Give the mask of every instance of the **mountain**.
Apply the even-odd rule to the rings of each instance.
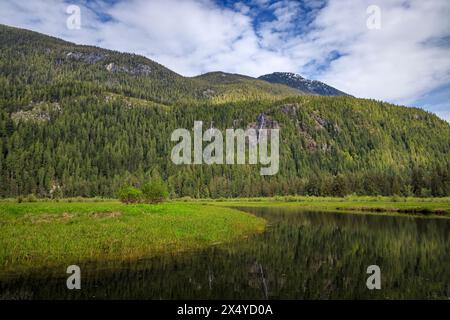
[[[274,72],[276,73],[266,74],[257,78],[271,83],[280,84],[286,85],[290,87],[298,90],[304,93],[317,95],[328,96],[338,96],[347,95],[347,94],[326,84],[319,81],[306,79],[297,74],[293,73],[285,72]]]
[[[3,73],[14,72],[14,70],[20,70],[15,76],[20,78],[20,83],[15,84],[16,90],[24,90],[32,84],[33,91],[50,92],[54,95],[58,94],[58,88],[77,84],[87,90],[104,90],[136,98],[140,98],[167,105],[171,105],[175,103],[204,102],[219,102],[223,100],[241,100],[259,98],[284,97],[301,94],[286,86],[278,85],[269,85],[263,81],[248,77],[240,76],[244,81],[234,84],[225,85],[219,81],[211,81],[212,74],[192,78],[184,77],[151,60],[141,56],[88,46],[77,45],[58,39],[33,32],[5,26],[0,26]]]
[[[282,98],[306,94],[306,92],[302,92],[281,84],[274,84],[244,75],[227,73],[218,71],[219,72],[210,72],[191,78],[190,79],[208,88],[204,93],[215,101],[246,100],[261,99]]]
[[[123,184],[141,185],[153,177],[160,176],[166,181],[172,196],[212,197],[290,195],[344,195],[353,193],[373,195],[391,195],[448,196],[450,192],[450,125],[433,114],[417,108],[409,108],[373,100],[359,99],[349,96],[322,96],[242,75],[214,72],[194,77],[184,77],[157,63],[142,56],[75,44],[34,32],[0,25],[0,197],[11,197],[30,194],[48,197],[60,194],[67,196],[111,196]],[[205,128],[213,126],[223,131],[228,128],[280,128],[280,161],[278,175],[260,176],[260,165],[174,165],[170,156],[175,143],[170,140],[173,130],[180,128],[192,129],[195,120],[203,120]]]

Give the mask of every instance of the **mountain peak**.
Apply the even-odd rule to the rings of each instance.
[[[283,77],[289,78],[300,79],[305,79],[300,75],[295,73],[289,72],[275,72],[270,75],[273,75]],[[263,77],[265,76],[261,76],[260,78]],[[269,75],[264,75],[267,76]]]
[[[274,72],[274,73],[263,75],[257,78],[258,79],[273,83],[283,84],[298,90],[306,93],[315,95],[332,96],[338,96],[349,95],[320,81],[307,79],[298,74],[290,72]]]

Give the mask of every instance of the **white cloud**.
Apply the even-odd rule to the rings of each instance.
[[[374,98],[393,102],[409,104],[436,88],[450,82],[450,2],[446,0],[421,1],[389,0],[378,1],[368,0],[357,1],[349,0],[329,1],[325,7],[322,0],[307,1],[301,5],[296,1],[283,0],[271,5],[268,0],[254,0],[245,4],[237,3],[230,8],[220,7],[211,0],[137,0],[123,1],[112,5],[102,1],[90,2],[81,2],[82,14],[82,30],[70,30],[66,28],[66,4],[61,0],[33,0],[21,3],[15,0],[1,0],[0,5],[0,23],[31,29],[79,43],[92,44],[111,49],[142,54],[184,75],[190,76],[205,72],[219,70],[256,76],[276,71],[291,71],[319,79],[356,96]],[[381,30],[370,30],[366,27],[367,7],[376,3],[381,9]],[[273,11],[274,20],[258,24],[257,29],[253,20],[261,7]],[[97,15],[99,11],[111,17],[111,20],[104,21]],[[449,110],[440,110],[441,114],[448,117]],[[335,60],[329,61],[332,54]]]
[[[450,55],[449,47],[435,46],[425,44],[429,39],[448,36],[450,32],[450,6],[447,0],[425,1],[411,1],[409,6],[405,6],[405,1],[383,1],[381,5],[381,30],[370,30],[365,27],[365,9],[370,1],[363,2],[345,1],[333,2],[320,13],[316,20],[316,25],[321,29],[311,33],[316,39],[316,47],[329,49],[336,48],[343,51],[346,55],[332,62],[329,69],[321,75],[323,80],[342,89],[359,96],[370,97],[402,103],[410,103],[431,89],[444,84],[450,82]]]
[[[448,122],[449,124],[450,122],[450,111],[443,111],[441,112],[436,112],[436,116],[437,115],[442,119]],[[446,107],[449,108],[450,108],[450,107]]]

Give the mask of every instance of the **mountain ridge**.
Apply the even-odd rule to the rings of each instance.
[[[349,95],[343,92],[320,81],[316,80],[311,80],[304,78],[298,74],[290,72],[273,72],[273,73],[260,76],[257,78],[272,83],[283,84],[296,89],[302,92],[305,92],[311,94],[327,96],[338,96]]]
[[[450,196],[450,125],[433,114],[417,108],[409,108],[378,101],[347,96],[323,96],[308,94],[287,86],[240,75],[217,72],[186,78],[145,57],[88,46],[77,45],[30,31],[0,26],[0,197],[34,194],[43,197],[51,197],[56,189],[64,196],[112,196],[123,184],[140,185],[155,177],[162,177],[167,183],[172,196],[209,197],[267,196],[276,195],[331,195],[342,196],[347,194],[441,196]],[[171,133],[178,128],[192,129],[195,120],[210,124],[222,130],[229,128],[280,128],[280,171],[272,177],[260,177],[258,165],[201,165],[179,166],[171,162]]]
[[[106,69],[109,73],[128,73],[132,75],[141,74],[153,79],[155,73],[157,76],[164,75],[169,78],[174,79],[182,86],[196,93],[196,98],[209,97],[208,93],[213,92],[220,96],[223,92],[223,88],[209,88],[213,85],[219,86],[225,84],[238,84],[245,87],[250,91],[261,90],[265,92],[265,97],[270,96],[278,96],[285,97],[289,95],[304,94],[317,94],[308,89],[290,86],[284,83],[271,82],[264,79],[252,77],[247,75],[226,73],[221,71],[209,72],[191,77],[185,77],[162,65],[155,61],[144,56],[102,48],[90,45],[80,45],[50,36],[44,35],[37,32],[1,25],[0,25],[2,36],[2,45],[10,45],[12,38],[14,46],[20,46],[27,42],[32,42],[36,48],[40,48],[49,54],[53,53],[54,48],[64,48],[66,49],[57,53],[54,59],[58,64],[65,64],[67,60],[83,62],[90,65],[100,65]],[[223,77],[232,78],[232,81],[218,81],[219,75]],[[41,40],[44,36],[47,46],[43,46]],[[17,33],[21,33],[21,37],[13,36]],[[198,90],[191,90],[194,86]],[[159,102],[168,102],[166,101],[156,101]],[[266,83],[272,83],[268,86]]]

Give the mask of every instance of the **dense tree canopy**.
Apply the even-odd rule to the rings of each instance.
[[[328,195],[362,194],[436,196],[450,195],[450,125],[432,114],[416,108],[406,108],[372,100],[357,99],[349,96],[337,97],[306,96],[289,88],[242,76],[217,73],[195,78],[185,78],[146,58],[90,47],[79,46],[31,32],[0,26],[0,193],[3,197],[31,194],[50,197],[54,191],[67,196],[112,196],[124,183],[140,187],[157,175],[167,182],[171,196],[211,197],[262,196],[293,194]],[[175,143],[170,141],[171,132],[177,128],[191,129],[196,119],[222,130],[229,128],[247,128],[257,125],[262,114],[265,118],[264,128],[280,127],[280,170],[276,176],[260,176],[258,165],[174,165],[170,159],[171,150]]]

